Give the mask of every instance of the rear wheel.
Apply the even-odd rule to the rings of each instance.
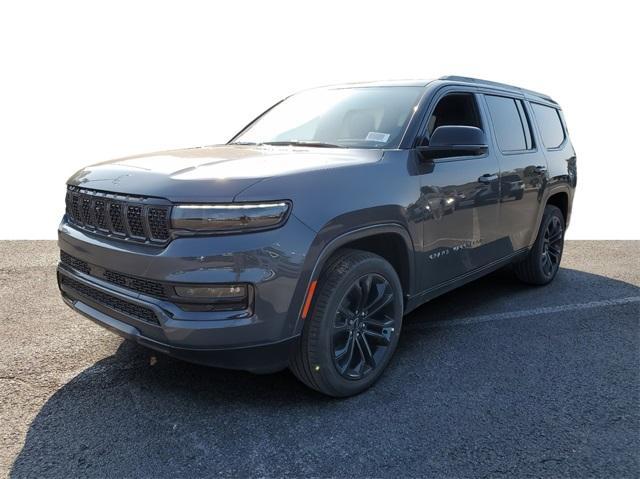
[[[563,251],[565,224],[564,217],[560,209],[552,205],[546,205],[536,241],[524,260],[514,265],[514,271],[519,279],[529,284],[542,285],[547,284],[555,278],[559,268]]]
[[[357,394],[370,386],[378,379],[389,362],[396,348],[401,328],[403,309],[401,284],[394,268],[380,256],[367,252],[355,250],[343,250],[335,256],[321,275],[311,315],[307,317],[299,344],[290,361],[290,368],[300,380],[310,387],[330,396],[342,397]]]

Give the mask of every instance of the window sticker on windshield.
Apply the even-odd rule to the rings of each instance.
[[[390,134],[377,132],[369,132],[366,138],[367,141],[386,142],[387,142],[390,136]]]

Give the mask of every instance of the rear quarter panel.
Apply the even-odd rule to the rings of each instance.
[[[543,206],[547,202],[550,197],[558,193],[566,193],[568,198],[567,209],[566,226],[569,226],[571,217],[572,205],[577,184],[577,156],[573,145],[569,136],[569,131],[562,110],[558,109],[565,136],[563,143],[556,148],[546,148],[543,144],[541,147],[546,157],[548,170],[546,186],[544,190],[544,195]],[[533,124],[535,131],[536,137],[541,143],[541,134],[538,119],[534,119]],[[546,103],[535,99],[534,102],[539,103],[558,108],[557,104]],[[542,208],[539,215],[539,222],[541,221],[543,210]]]

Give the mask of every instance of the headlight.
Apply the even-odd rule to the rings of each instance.
[[[285,201],[277,202],[253,203],[223,204],[196,204],[175,206],[172,211],[171,218],[173,229],[200,232],[225,232],[250,229],[260,229],[278,226],[285,221],[291,204]]]

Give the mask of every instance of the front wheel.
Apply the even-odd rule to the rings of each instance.
[[[555,277],[558,271],[563,251],[564,242],[565,220],[560,209],[552,205],[546,205],[540,227],[535,243],[524,260],[515,264],[514,269],[517,277],[524,282],[536,285],[544,285],[550,283]]]
[[[330,396],[343,397],[357,394],[369,387],[378,379],[388,364],[396,348],[402,324],[403,308],[401,284],[394,268],[382,257],[368,252],[356,250],[343,250],[334,257],[321,275],[311,315],[307,317],[299,343],[291,358],[290,369],[303,382],[310,387]]]

